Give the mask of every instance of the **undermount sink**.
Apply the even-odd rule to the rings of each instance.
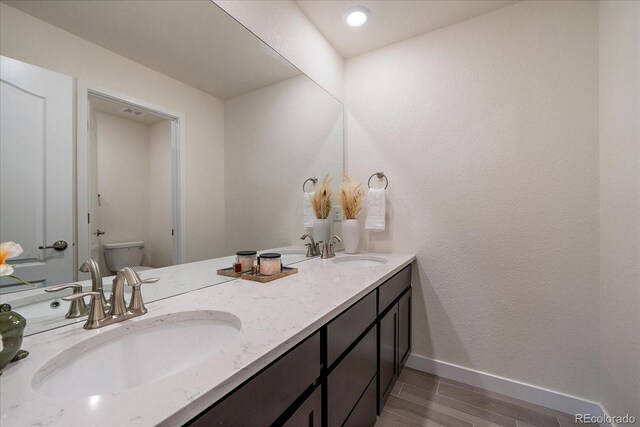
[[[364,256],[355,255],[351,256],[347,256],[334,259],[332,262],[336,264],[341,265],[352,267],[368,267],[379,266],[387,262],[387,260],[383,258],[371,256]]]
[[[134,323],[123,322],[118,327],[96,335],[56,355],[37,371],[32,380],[33,389],[40,394],[61,398],[92,396],[108,393],[115,393],[122,390],[156,382],[201,363],[207,359],[218,354],[231,342],[241,329],[241,320],[230,313],[214,311],[192,311],[175,313],[142,320]]]

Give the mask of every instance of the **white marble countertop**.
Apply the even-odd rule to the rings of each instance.
[[[183,424],[207,408],[254,374],[301,341],[360,298],[414,260],[416,256],[408,254],[369,254],[386,259],[386,263],[370,267],[355,267],[315,258],[297,264],[300,273],[265,284],[237,279],[147,304],[150,313],[121,323],[90,331],[82,329],[82,324],[73,324],[25,338],[22,348],[30,351],[29,357],[8,366],[0,377],[0,426],[142,426]],[[215,310],[232,313],[242,321],[242,328],[228,346],[202,363],[153,383],[112,393],[78,398],[54,398],[39,394],[31,387],[34,374],[54,356],[69,348],[118,328],[135,329],[137,324],[149,323],[154,318],[192,310]],[[188,264],[172,267],[179,278],[181,269],[188,268]],[[95,369],[109,369],[109,366],[99,366]],[[337,258],[350,256],[338,253]]]
[[[236,279],[226,276],[217,275],[216,270],[231,267],[235,259],[235,255],[177,265],[141,271],[140,275],[143,279],[154,277],[160,278],[160,282],[157,286],[145,287],[144,294],[145,303],[148,303],[206,287],[230,281]],[[0,303],[9,303],[15,311],[27,317],[27,325],[24,332],[26,336],[78,322],[85,322],[87,318],[71,319],[65,319],[66,308],[48,310],[37,317],[30,317],[20,311],[20,307],[37,302],[55,300],[71,294],[71,289],[51,294],[44,292],[43,288],[36,289],[0,295]],[[302,246],[288,246],[259,251],[257,253],[272,252],[281,253],[283,265],[289,265],[306,260],[306,248]],[[110,290],[114,276],[106,276],[102,278],[105,292]],[[84,291],[91,291],[91,280],[83,280],[74,283],[82,284]],[[108,292],[105,297],[110,298]],[[85,298],[88,304],[89,299]]]

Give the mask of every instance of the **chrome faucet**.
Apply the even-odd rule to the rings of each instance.
[[[147,310],[143,302],[140,288],[142,284],[155,283],[160,279],[154,278],[142,280],[136,272],[129,267],[125,267],[117,272],[116,276],[113,280],[110,309],[107,315],[101,300],[102,292],[93,291],[76,294],[62,298],[67,301],[73,301],[87,296],[91,296],[91,307],[88,319],[84,326],[85,329],[94,329],[120,322],[135,317],[145,314]],[[124,290],[125,282],[129,284],[133,288],[130,302],[128,308],[124,296]]]
[[[322,251],[321,258],[324,259],[335,257],[335,252],[333,247],[336,242],[342,242],[342,239],[337,235],[333,235],[329,240],[329,242],[324,243],[322,247]],[[334,243],[333,240],[337,240]]]
[[[320,255],[320,250],[319,243],[315,243],[314,237],[308,234],[304,234],[300,239],[304,241],[307,237],[310,239],[310,243],[304,244],[307,248],[307,252],[306,257],[312,257]]]
[[[109,309],[110,303],[106,299],[104,293],[102,276],[97,262],[92,259],[90,259],[81,264],[79,271],[82,272],[89,272],[91,276],[92,286],[92,292],[99,292],[101,295],[101,301],[105,309]]]

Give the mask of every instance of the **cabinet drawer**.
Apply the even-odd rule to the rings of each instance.
[[[283,427],[321,427],[321,389],[319,386],[283,425]]]
[[[378,302],[378,314],[380,314],[386,310],[392,302],[396,300],[401,295],[403,291],[411,285],[411,265],[410,264],[384,283],[378,288],[379,295]]]
[[[374,290],[333,320],[327,326],[327,366],[330,367],[335,361],[376,319],[376,294]]]
[[[343,427],[373,427],[376,422],[376,378],[375,375],[369,384],[355,407],[349,416]]]
[[[320,375],[320,334],[316,333],[265,370],[257,375],[212,408],[189,424],[195,426],[233,426],[246,427],[270,425],[283,413],[288,409],[290,405],[307,390]]]
[[[374,327],[368,332],[329,375],[327,383],[327,406],[328,426],[341,426],[358,401],[376,372],[377,358],[376,350],[377,344],[376,328]]]

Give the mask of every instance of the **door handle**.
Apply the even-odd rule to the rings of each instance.
[[[39,246],[39,249],[53,249],[57,251],[63,251],[68,247],[68,243],[63,240],[59,240],[55,242],[54,241],[53,245],[47,246]]]
[[[96,233],[94,233],[98,236],[103,235],[107,232],[103,231],[100,231],[102,230],[97,229]]]

